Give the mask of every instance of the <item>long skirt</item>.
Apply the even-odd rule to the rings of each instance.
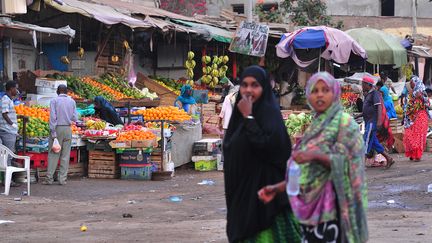
[[[405,153],[406,157],[416,160],[421,159],[426,143],[426,139],[428,128],[428,116],[426,111],[422,110],[417,113],[414,123],[410,127],[405,129],[405,134],[403,140],[404,145],[405,149]]]
[[[298,221],[291,211],[287,210],[277,216],[273,225],[269,228],[260,232],[254,236],[245,240],[239,242],[243,243],[274,243],[278,242],[295,243],[300,243],[302,238],[301,234],[301,230]]]

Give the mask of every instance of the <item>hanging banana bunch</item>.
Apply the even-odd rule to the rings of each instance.
[[[201,60],[202,60],[203,66],[208,65],[205,67],[203,67],[202,72],[203,70],[203,75],[201,78],[202,82],[207,85],[211,88],[214,88],[219,84],[220,80],[226,77],[226,73],[228,70],[228,66],[225,64],[227,64],[229,60],[228,56],[218,56],[214,55],[212,59],[210,56],[203,56]]]
[[[193,86],[194,82],[193,77],[194,79],[194,71],[193,71],[196,65],[196,64],[195,60],[193,60],[195,56],[194,52],[190,51],[187,54],[187,59],[185,63],[186,72],[188,79],[186,82],[186,84]]]
[[[79,58],[83,58],[85,53],[85,52],[84,48],[80,47],[78,47],[78,50],[77,55]]]
[[[67,56],[62,56],[60,59],[60,60],[62,63],[67,65],[70,64],[70,61]]]
[[[131,49],[130,48],[130,46],[127,40],[124,40],[123,43],[123,47],[127,50]]]

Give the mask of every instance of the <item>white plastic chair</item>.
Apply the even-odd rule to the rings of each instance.
[[[5,173],[5,190],[4,195],[9,195],[11,181],[12,179],[12,174],[15,172],[27,172],[27,195],[30,196],[30,157],[28,156],[19,156],[15,154],[9,149],[3,145],[0,144],[0,171],[4,171]],[[8,158],[9,154],[12,158],[19,159],[23,159],[25,163],[24,164],[24,168],[21,168],[7,165]]]

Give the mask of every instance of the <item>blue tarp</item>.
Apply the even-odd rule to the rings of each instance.
[[[326,43],[325,35],[323,30],[316,30],[308,29],[295,36],[294,39],[293,44],[294,48],[298,49],[302,49],[317,48],[325,47]]]
[[[61,59],[62,56],[67,56],[68,54],[68,43],[64,42],[66,43],[47,43],[42,45],[42,48],[44,53],[48,58],[50,63],[53,70],[62,71],[68,71],[68,67],[67,65],[62,63],[60,59]]]

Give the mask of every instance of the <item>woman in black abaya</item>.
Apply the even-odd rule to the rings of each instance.
[[[266,71],[258,66],[250,66],[243,71],[239,93],[224,141],[224,170],[227,211],[227,233],[229,242],[288,242],[293,243],[300,242],[300,230],[297,222],[291,211],[286,194],[279,194],[275,200],[268,204],[264,204],[259,200],[257,193],[263,186],[281,181],[285,179],[286,164],[291,152],[291,143],[285,128],[279,108],[275,100]]]

